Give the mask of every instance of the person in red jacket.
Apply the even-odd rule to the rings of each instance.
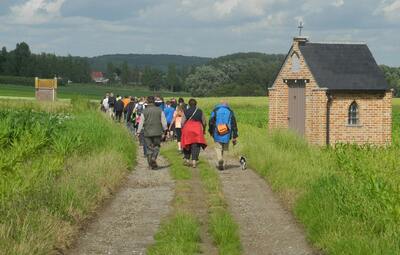
[[[205,149],[207,146],[206,141],[204,136],[206,128],[206,119],[201,109],[197,108],[197,101],[194,99],[189,99],[189,108],[185,111],[181,121],[182,125],[182,130],[181,145],[183,149],[185,161],[185,165],[191,166],[196,169],[201,148]],[[192,162],[189,162],[191,158]]]

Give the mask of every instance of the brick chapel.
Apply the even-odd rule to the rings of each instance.
[[[291,129],[303,136],[312,144],[321,145],[332,145],[340,143],[387,145],[391,144],[392,108],[392,93],[380,69],[366,44],[348,43],[312,43],[305,37],[295,37],[291,48],[273,85],[269,90],[269,129]]]

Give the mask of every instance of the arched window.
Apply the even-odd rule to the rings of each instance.
[[[300,71],[300,61],[299,57],[296,52],[294,52],[291,57],[292,66],[292,70],[290,71],[295,72],[295,73]]]
[[[355,101],[350,105],[348,113],[348,124],[351,125],[358,125],[359,123],[359,109],[358,105]]]

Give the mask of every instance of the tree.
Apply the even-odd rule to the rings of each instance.
[[[161,87],[163,82],[163,74],[161,70],[155,69],[152,68],[147,66],[148,67],[145,67],[143,75],[143,84],[151,89],[151,90],[156,91],[160,90]]]
[[[178,75],[177,76],[176,65],[174,64],[170,64],[168,67],[168,71],[166,79],[166,84],[169,89],[174,92],[177,91],[177,88],[180,87],[179,84],[180,81]]]
[[[197,68],[194,74],[189,75],[185,82],[190,91],[193,96],[209,96],[211,91],[222,85],[227,83],[230,81],[228,76],[222,71],[212,66],[202,66]]]
[[[30,68],[31,58],[31,52],[29,46],[29,45],[24,42],[23,42],[16,45],[16,49],[14,50],[15,62],[15,67],[16,75],[19,76],[31,76]]]
[[[108,62],[107,65],[106,77],[112,82],[115,80],[115,67],[113,63],[112,62]]]
[[[123,85],[124,83],[124,85],[128,84],[130,77],[130,71],[127,63],[126,61],[124,62],[123,63],[121,67],[121,81]]]
[[[0,74],[4,74],[4,65],[7,60],[7,51],[6,47],[2,47],[2,49],[0,55]]]

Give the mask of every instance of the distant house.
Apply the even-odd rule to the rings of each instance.
[[[392,105],[392,94],[382,72],[378,66],[366,44],[358,43],[348,43],[344,44],[332,43],[310,43],[306,37],[296,37],[281,69],[272,87],[269,91],[269,129],[290,128],[306,138],[310,143],[319,145],[345,143],[387,145],[391,143]]]
[[[106,79],[103,74],[102,72],[94,71],[91,74],[91,76],[92,80],[96,83],[100,83],[104,84],[109,82],[109,79]]]

